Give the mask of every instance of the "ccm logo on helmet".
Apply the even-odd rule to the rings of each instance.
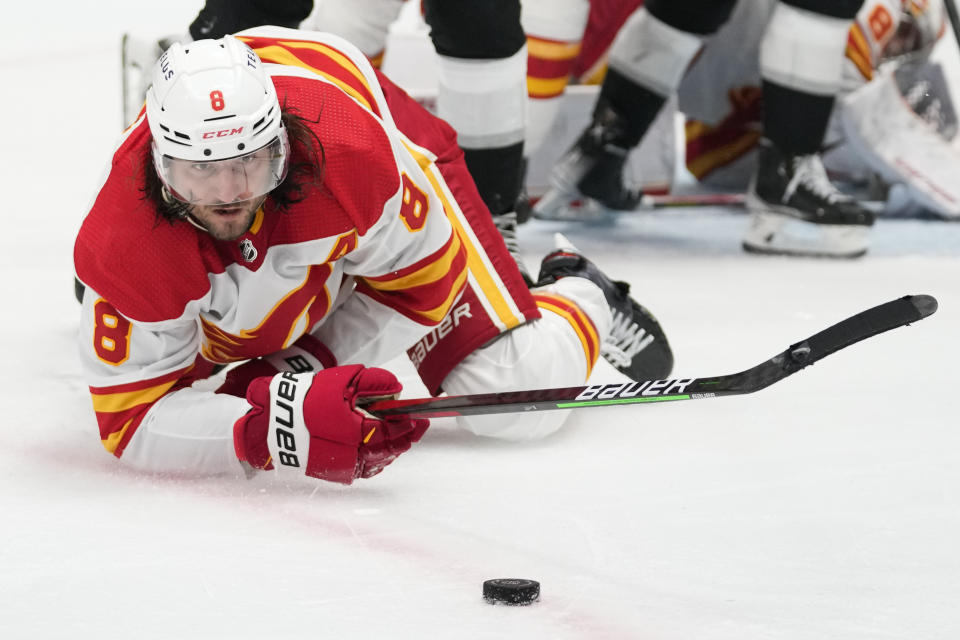
[[[204,139],[210,139],[214,138],[227,137],[239,134],[243,132],[243,127],[238,127],[240,128],[226,129],[215,131],[204,132],[201,136]]]

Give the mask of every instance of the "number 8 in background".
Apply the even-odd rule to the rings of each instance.
[[[131,322],[122,316],[105,300],[99,299],[94,306],[94,349],[99,359],[111,365],[118,365],[129,359],[129,344],[132,327]]]

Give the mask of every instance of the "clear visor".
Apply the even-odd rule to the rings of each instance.
[[[248,153],[230,158],[205,162],[180,159],[160,154],[154,146],[154,163],[162,182],[176,199],[188,204],[201,205],[225,205],[249,200],[268,193],[277,187],[286,177],[288,144],[285,130],[281,129],[278,137],[266,145]]]

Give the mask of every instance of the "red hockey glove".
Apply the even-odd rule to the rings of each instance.
[[[283,371],[291,371],[297,373],[315,371],[336,366],[336,359],[323,343],[311,334],[304,334],[290,347],[272,355],[252,359],[228,371],[224,383],[214,392],[245,398],[249,384],[258,377],[272,376]]]
[[[383,369],[349,365],[326,369],[316,373],[286,373],[255,379],[249,386],[246,398],[253,408],[234,426],[234,443],[238,458],[256,468],[293,471],[317,478],[347,484],[358,478],[369,478],[378,473],[421,438],[429,424],[428,420],[397,416],[380,420],[356,407],[358,400],[371,401],[398,395],[402,387],[394,375]]]

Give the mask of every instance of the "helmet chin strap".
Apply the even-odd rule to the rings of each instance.
[[[200,221],[196,219],[186,210],[181,211],[180,218],[186,221],[198,229],[204,232],[208,232],[208,230]],[[182,203],[174,197],[165,185],[161,187],[161,196],[165,203],[171,204]]]
[[[188,212],[184,212],[183,219],[199,230],[209,233],[208,228],[195,218]]]

